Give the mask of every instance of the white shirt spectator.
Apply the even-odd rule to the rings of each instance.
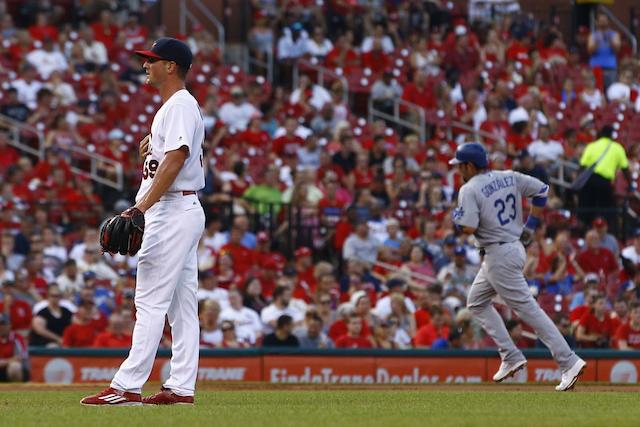
[[[100,65],[106,65],[108,62],[108,54],[107,50],[105,46],[102,42],[95,40],[89,43],[83,40],[79,43],[82,43],[84,59],[88,62],[94,63]]]
[[[55,280],[55,282],[63,293],[67,293],[70,292],[74,293],[79,291],[84,285],[84,281],[81,273],[78,272],[75,277],[75,279],[72,279],[64,273],[58,276]]]
[[[224,233],[218,231],[212,236],[203,235],[202,239],[202,243],[204,247],[211,248],[214,252],[219,252],[222,246],[224,246],[228,241],[228,236]]]
[[[23,103],[27,105],[32,110],[36,108],[37,102],[37,94],[39,90],[43,88],[43,83],[37,80],[33,80],[30,82],[28,82],[23,79],[18,79],[10,85],[17,90],[18,100]]]
[[[250,103],[243,101],[240,105],[230,102],[225,102],[220,108],[218,113],[221,120],[228,126],[231,131],[245,131],[251,118],[261,115],[258,109]]]
[[[581,100],[585,103],[589,105],[590,108],[595,109],[600,108],[603,104],[603,97],[602,93],[598,88],[591,93],[582,92],[580,95]]]
[[[636,249],[635,245],[630,245],[622,250],[621,255],[626,259],[632,262],[636,265],[640,264],[640,254]]]
[[[56,98],[61,106],[69,106],[76,103],[77,99],[73,86],[63,81],[56,84],[48,82],[45,86],[50,89]]]
[[[564,149],[561,143],[553,140],[544,141],[538,140],[531,143],[528,147],[529,154],[538,162],[554,162],[560,159],[564,154]]]
[[[68,64],[63,54],[58,51],[47,51],[43,49],[36,49],[26,55],[26,60],[35,67],[43,80],[47,80],[53,71],[58,71],[65,72],[68,68]]]
[[[332,100],[330,93],[323,87],[319,85],[312,85],[312,92],[311,97],[308,103],[318,111],[320,111],[325,104],[331,102]],[[290,97],[290,102],[294,104],[298,103],[300,99],[301,91],[300,89],[295,89],[292,93]]]
[[[246,307],[241,307],[239,311],[230,306],[222,311],[219,318],[219,322],[225,321],[225,320],[233,322],[235,326],[235,331],[238,338],[239,339],[255,345],[257,336],[259,336],[262,332],[262,324],[259,316],[255,311]]]
[[[290,304],[286,308],[282,309],[278,308],[273,303],[261,310],[261,320],[264,325],[264,329],[265,333],[271,333],[273,330],[269,324],[275,321],[281,316],[286,314],[292,317],[294,324],[300,322],[304,321],[304,313],[300,311],[295,308]]]
[[[83,273],[87,271],[91,271],[95,273],[97,279],[102,280],[110,280],[115,283],[119,278],[118,274],[108,265],[104,261],[100,260],[101,261],[94,263],[90,264],[83,258],[77,260],[77,266],[79,271]]]
[[[612,102],[614,101],[625,102],[629,100],[631,93],[631,89],[629,85],[619,82],[611,84],[607,90],[607,96],[608,100]]]
[[[392,38],[386,35],[381,38],[382,49],[386,54],[393,53],[394,49]],[[374,40],[374,36],[369,36],[364,39],[361,47],[362,53],[370,52],[373,48]]]
[[[347,260],[353,259],[356,260],[362,260],[372,264],[377,260],[377,255],[380,242],[373,236],[369,235],[364,239],[360,238],[357,234],[353,233],[346,239],[343,248],[343,258]]]
[[[382,243],[388,239],[389,235],[387,229],[387,224],[388,222],[386,218],[382,217],[379,219],[366,221],[369,229],[369,236],[375,238],[378,242]]]
[[[316,42],[313,38],[309,39],[308,38],[306,50],[309,55],[316,57],[324,57],[333,49],[333,45],[331,41],[326,38],[320,43]]]
[[[214,300],[219,303],[221,310],[224,310],[229,307],[228,290],[216,287],[215,289],[211,290],[199,288],[197,294],[198,301],[205,300]]]
[[[301,137],[301,138],[306,140],[306,138],[312,134],[314,134],[312,130],[302,125],[299,125],[294,132],[295,135]],[[279,137],[285,135],[287,131],[286,130],[284,126],[280,126],[282,127],[277,128],[275,132],[273,137],[274,139]]]
[[[307,53],[308,39],[308,35],[305,30],[301,30],[299,36],[295,42],[293,39],[292,34],[290,29],[287,27],[283,29],[283,35],[279,38],[277,46],[277,58],[280,60],[301,57]]]
[[[392,314],[391,307],[391,297],[388,295],[378,300],[375,307],[372,311],[377,316],[381,319],[386,319]],[[405,305],[407,309],[410,313],[415,313],[416,308],[413,302],[409,297],[405,297]]]

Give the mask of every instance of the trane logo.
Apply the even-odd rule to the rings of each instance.
[[[535,368],[535,382],[555,382],[561,380],[561,372],[559,369],[545,368]]]
[[[243,381],[245,376],[246,368],[199,368],[198,373],[198,380],[204,380],[237,381]]]
[[[82,367],[81,370],[81,381],[110,381],[114,376],[118,369],[119,368],[108,368],[86,367]]]
[[[315,372],[309,367],[305,367],[301,375],[293,374],[282,368],[271,368],[269,380],[272,383],[317,383],[340,384],[422,384],[443,382],[446,383],[480,383],[483,379],[479,376],[474,376],[452,375],[442,378],[437,375],[423,375],[418,368],[414,368],[410,374],[393,374],[384,368],[377,368],[375,377],[371,375],[343,374],[337,374],[330,368],[323,368]]]

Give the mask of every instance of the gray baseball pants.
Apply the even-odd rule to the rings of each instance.
[[[511,309],[515,311],[519,318],[533,328],[537,335],[550,350],[553,356],[563,371],[569,369],[578,359],[577,355],[572,351],[555,325],[534,299],[523,275],[523,270],[526,258],[525,250],[520,241],[509,243],[491,245],[485,248],[485,257],[468,294],[467,306],[479,321],[486,332],[497,344],[502,361],[513,363],[525,360],[524,355],[515,345],[508,332],[502,319],[492,304],[492,299],[497,293]]]

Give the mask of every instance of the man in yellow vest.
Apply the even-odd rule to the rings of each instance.
[[[598,139],[588,144],[585,149],[580,160],[580,166],[586,169],[596,164],[593,172],[579,193],[580,217],[585,224],[590,224],[595,217],[601,216],[607,219],[614,229],[617,222],[615,218],[616,214],[616,205],[613,186],[618,170],[622,171],[628,183],[632,183],[631,176],[628,169],[628,162],[625,149],[622,145],[612,139],[614,131],[612,125],[604,125],[598,135]]]

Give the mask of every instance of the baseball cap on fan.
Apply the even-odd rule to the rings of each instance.
[[[174,38],[166,37],[162,37],[154,42],[150,50],[135,50],[135,54],[144,58],[153,58],[159,60],[173,61],[185,69],[189,69],[192,63],[193,56],[191,51],[187,44]]]

